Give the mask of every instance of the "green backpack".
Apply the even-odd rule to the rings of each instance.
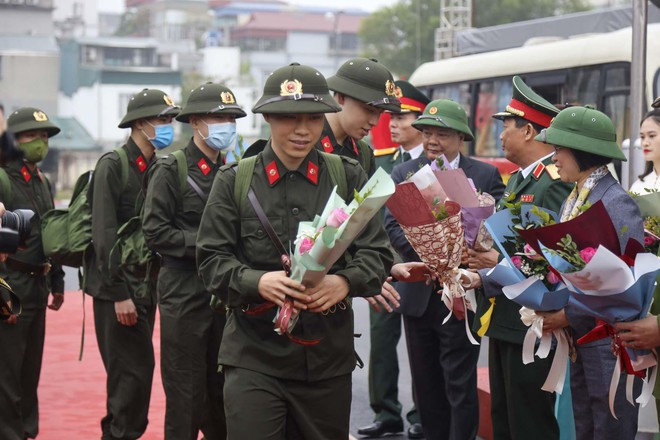
[[[44,253],[54,261],[63,265],[74,267],[82,267],[85,253],[92,243],[92,213],[88,198],[88,189],[94,172],[90,170],[82,174],[76,181],[70,203],[68,208],[52,209],[45,213],[41,219],[42,240]],[[126,188],[128,180],[128,158],[124,149],[120,148],[115,150],[120,157],[121,167],[121,176],[122,188]]]

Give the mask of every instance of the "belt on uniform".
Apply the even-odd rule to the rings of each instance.
[[[37,265],[23,262],[10,258],[5,261],[6,267],[10,270],[19,272],[33,276],[38,276],[44,274],[44,264],[39,264]]]
[[[189,258],[181,258],[165,256],[162,256],[161,267],[172,269],[185,270],[191,270],[196,271],[197,269],[196,260]]]

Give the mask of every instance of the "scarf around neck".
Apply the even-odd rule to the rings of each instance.
[[[574,187],[565,203],[561,216],[561,223],[575,218],[581,213],[581,209],[586,201],[591,191],[602,178],[609,174],[609,169],[605,166],[601,166],[593,171],[586,180],[582,188],[578,192],[577,185]]]

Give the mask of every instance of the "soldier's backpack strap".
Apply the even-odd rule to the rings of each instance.
[[[234,184],[234,198],[240,213],[241,209],[242,201],[246,199],[248,194],[250,185],[256,162],[258,156],[250,156],[252,157],[244,158],[237,163],[235,186]]]
[[[324,158],[326,164],[332,181],[337,187],[337,194],[347,201],[348,193],[346,173],[342,160],[340,156],[319,151],[320,155]]]
[[[187,162],[184,150],[180,149],[172,153],[172,154],[176,161],[178,173],[180,189],[180,193],[183,197],[184,191],[185,193],[186,181],[188,176],[187,171]]]
[[[128,172],[129,170],[128,157],[125,149],[120,147],[115,150],[120,158],[121,168],[121,179],[122,191],[126,189],[128,181]]]
[[[372,150],[368,143],[363,140],[359,140],[357,143],[360,155],[360,159],[359,161],[368,177],[370,176],[371,170],[371,161],[369,160]]]
[[[4,204],[6,209],[10,209],[11,205],[12,194],[11,187],[11,183],[8,174],[4,168],[0,168],[0,197],[2,198],[0,201]]]

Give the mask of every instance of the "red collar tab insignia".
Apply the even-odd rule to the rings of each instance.
[[[334,148],[330,140],[329,136],[325,136],[321,141],[322,146],[325,152],[328,153],[332,153],[334,150]]]
[[[535,179],[538,180],[543,172],[545,168],[545,166],[544,164],[540,162],[534,169],[532,173]]]
[[[140,172],[144,172],[147,168],[147,164],[144,158],[141,155],[136,158],[135,162],[137,165]]]
[[[30,172],[26,166],[23,166],[21,170],[21,173],[26,182],[28,182],[31,180],[31,176],[32,177]]]
[[[296,79],[292,80],[286,80],[280,84],[280,96],[291,96],[300,95],[303,94],[302,83]]]
[[[198,165],[199,168],[206,177],[211,170],[211,168],[205,160],[204,158],[201,158],[197,165]]]
[[[359,151],[357,147],[357,145],[354,139],[352,138],[351,137],[352,147],[353,145],[353,150],[357,158],[358,156],[359,158]]]
[[[225,91],[221,92],[221,99],[223,104],[235,104],[235,99],[232,93],[228,91]]]
[[[267,165],[265,169],[268,180],[270,185],[272,186],[280,177],[276,162],[273,160]]]
[[[523,194],[522,196],[521,194],[520,201],[523,203],[532,203],[534,199],[534,194]]]
[[[309,181],[316,185],[318,182],[318,166],[312,162],[308,161],[307,173],[306,176]]]

